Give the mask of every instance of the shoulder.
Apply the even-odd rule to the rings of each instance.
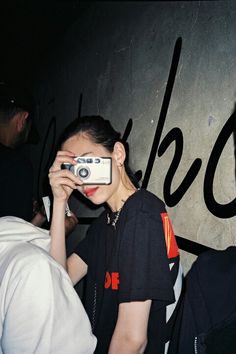
[[[81,243],[85,241],[86,243],[90,243],[90,242],[94,245],[95,242],[100,242],[98,241],[104,238],[99,237],[99,234],[105,232],[104,229],[107,225],[107,210],[105,209],[91,224],[88,229],[84,240],[81,241]]]
[[[15,173],[13,174],[14,176],[16,172],[18,176],[19,174],[24,175],[28,173],[32,173],[33,169],[29,158],[26,154],[25,155],[21,149],[14,149],[6,147],[5,148],[2,144],[0,147],[0,155],[2,167],[3,165],[5,169],[5,173],[8,173],[14,171]]]
[[[54,276],[56,273],[62,277],[67,277],[67,274],[63,268],[43,249],[30,243],[26,242],[23,242],[11,248],[4,258],[5,270],[3,277],[6,276],[8,279],[17,280],[17,281],[27,279],[31,276],[33,276],[39,280],[42,279],[44,284],[47,282],[47,278],[50,282],[53,272]]]
[[[107,215],[107,211],[106,209],[93,221],[88,230],[88,234],[92,233],[94,231],[98,230],[104,226],[104,224],[106,224]]]
[[[138,214],[136,213],[138,212],[142,212],[146,214],[150,214],[150,216],[159,214],[166,211],[164,202],[151,192],[144,189],[140,189],[134,194],[130,197],[127,203],[126,207],[126,211],[130,216]]]

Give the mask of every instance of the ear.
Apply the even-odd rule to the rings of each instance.
[[[16,123],[17,131],[20,132],[23,130],[26,123],[27,117],[28,119],[29,113],[27,112],[19,112],[16,116]]]
[[[121,167],[124,163],[126,156],[126,154],[124,146],[121,142],[116,142],[113,149],[113,157],[115,160],[117,164],[117,166]]]

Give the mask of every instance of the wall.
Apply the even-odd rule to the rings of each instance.
[[[183,40],[177,43],[180,56],[169,105],[165,105],[166,111],[163,129],[159,127],[160,138],[153,168],[147,188],[165,201],[177,235],[220,250],[236,243],[236,209],[234,204],[227,206],[235,197],[235,163],[233,131],[234,127],[234,118],[221,136],[221,132],[234,110],[236,73],[235,59],[236,55],[236,5],[234,1],[145,2],[99,2],[93,4],[79,21],[75,23],[60,41],[58,46],[51,51],[47,65],[40,69],[36,94],[38,101],[38,124],[42,137],[41,143],[32,149],[37,173],[45,135],[52,115],[56,117],[56,137],[66,125],[77,116],[81,101],[81,114],[99,114],[110,120],[117,129],[124,133],[128,120],[132,119],[133,125],[128,141],[130,146],[131,166],[134,170],[142,170],[144,176],[165,94],[171,94],[167,84],[175,45],[178,38]],[[79,216],[99,215],[100,209],[92,210],[82,204],[74,196],[70,204]],[[181,256],[186,271],[196,257],[182,250]],[[51,129],[42,160],[42,167],[51,153],[52,133]],[[162,157],[159,147],[164,138],[174,128],[179,128],[171,133],[170,145],[162,146],[163,152]],[[175,194],[194,161],[194,169],[185,180],[182,193]],[[68,241],[68,246],[70,250],[78,243],[79,237],[72,234]],[[173,158],[179,156],[176,172],[169,171]],[[86,227],[79,225],[77,230],[83,238]],[[211,185],[213,190],[213,199],[211,195]],[[167,181],[168,171],[171,177]],[[41,184],[39,192],[43,194]],[[175,55],[174,64],[178,61]]]

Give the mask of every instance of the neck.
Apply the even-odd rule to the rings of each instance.
[[[135,186],[131,183],[129,179],[128,178],[128,183],[122,184],[124,183],[121,183],[116,192],[115,192],[107,203],[111,209],[113,211],[117,211],[121,209],[126,201],[130,196],[136,192],[136,190]]]

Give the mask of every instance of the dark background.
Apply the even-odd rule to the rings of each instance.
[[[16,83],[22,85],[27,88],[31,89],[37,74],[46,65],[47,57],[50,52],[57,43],[58,40],[68,28],[84,14],[94,3],[90,1],[64,0],[2,0],[0,4],[0,41],[1,45],[0,66],[0,81],[4,81],[12,84]]]

